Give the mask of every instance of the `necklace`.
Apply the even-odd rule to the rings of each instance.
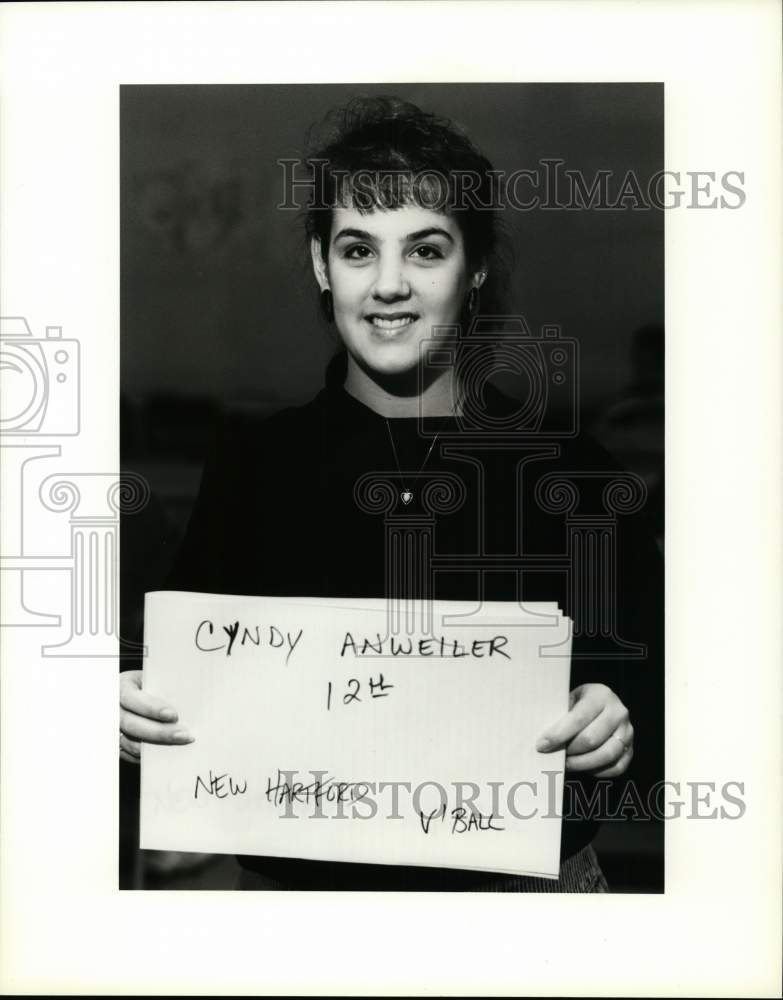
[[[396,466],[403,488],[400,493],[400,498],[405,505],[410,504],[414,497],[412,490],[405,486],[405,477],[402,471],[389,419],[384,418]],[[436,444],[440,436],[441,430],[438,430],[434,437],[420,466],[414,477],[417,478],[421,473],[425,467]],[[455,415],[457,407],[453,407],[451,416],[444,419],[448,420]]]

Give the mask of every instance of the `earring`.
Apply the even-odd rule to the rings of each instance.
[[[330,323],[334,321],[334,316],[333,297],[330,288],[326,288],[321,291],[320,298],[321,309],[326,319]]]
[[[473,317],[478,311],[480,299],[479,290],[475,285],[470,290],[467,299],[467,311],[469,316]]]

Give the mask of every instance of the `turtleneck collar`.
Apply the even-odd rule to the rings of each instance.
[[[330,359],[325,372],[324,387],[318,397],[330,418],[339,422],[347,422],[354,425],[365,424],[382,423],[385,418],[347,392],[344,387],[347,371],[347,351],[341,350]]]
[[[346,391],[344,385],[347,375],[348,358],[346,350],[341,350],[330,359],[325,370],[324,389],[320,392],[320,397],[330,415],[353,422],[363,421],[368,424],[384,424],[386,418]],[[449,425],[457,419],[452,416],[430,416],[422,419],[425,426]],[[417,416],[388,418],[398,426],[413,425],[421,418]]]
[[[348,359],[346,350],[341,350],[332,357],[328,363],[325,372],[324,387],[318,398],[331,417],[355,425],[382,425],[387,419],[346,391],[344,385],[347,374]],[[516,406],[512,399],[490,382],[483,387],[482,393],[483,401],[488,413],[495,415],[507,415],[515,410]],[[447,426],[457,419],[453,417],[435,416],[424,418],[425,426]],[[414,426],[419,417],[389,418],[395,421],[397,426]]]

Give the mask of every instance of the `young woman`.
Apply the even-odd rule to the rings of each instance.
[[[439,553],[476,552],[479,535],[490,552],[512,554],[524,550],[544,555],[562,551],[561,524],[532,497],[537,479],[554,471],[593,475],[613,468],[606,455],[586,440],[544,451],[528,468],[519,505],[507,490],[515,485],[520,456],[512,445],[488,451],[479,466],[442,453],[437,441],[460,434],[468,384],[459,362],[465,351],[455,329],[466,330],[480,310],[497,312],[496,287],[499,279],[498,222],[490,163],[455,125],[392,98],[355,101],[327,120],[333,135],[311,157],[313,189],[305,227],[323,315],[335,326],[343,346],[328,367],[325,387],[312,402],[249,425],[225,429],[205,470],[200,494],[177,565],[166,586],[172,589],[241,594],[390,597],[383,522],[362,504],[355,486],[369,472],[385,473],[399,488],[400,503],[416,508],[429,475],[450,471],[464,483],[464,502],[438,515],[435,539]],[[645,733],[648,769],[659,764],[655,657],[660,633],[659,576],[654,543],[635,527],[620,538],[618,572],[623,597],[616,612],[620,633],[647,644],[651,656],[637,667],[614,659],[579,659],[575,642],[570,710],[540,735],[540,750],[567,749],[567,776],[589,795],[596,779],[618,779],[629,769],[641,732]],[[565,818],[559,881],[437,869],[359,865],[254,857],[241,858],[244,888],[479,889],[494,891],[605,891],[607,886],[590,843],[597,823],[578,810]],[[579,624],[579,611],[558,570],[524,574],[501,565],[482,572],[460,568],[458,559],[452,570],[433,577],[435,599],[554,600]],[[142,741],[176,744],[191,741],[187,721],[141,686],[141,671],[130,671],[121,678],[121,756],[137,762]],[[491,428],[516,405],[482,380],[480,396]],[[434,338],[450,349],[454,363],[426,367],[423,346]],[[409,582],[405,597],[421,597],[416,582]]]

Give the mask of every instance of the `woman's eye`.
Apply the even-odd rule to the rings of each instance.
[[[422,260],[429,260],[442,259],[443,255],[437,247],[430,245],[422,245],[417,247],[413,250],[412,255]]]
[[[358,244],[348,247],[344,253],[344,258],[351,260],[363,260],[370,256],[372,252],[370,248],[365,245]]]

